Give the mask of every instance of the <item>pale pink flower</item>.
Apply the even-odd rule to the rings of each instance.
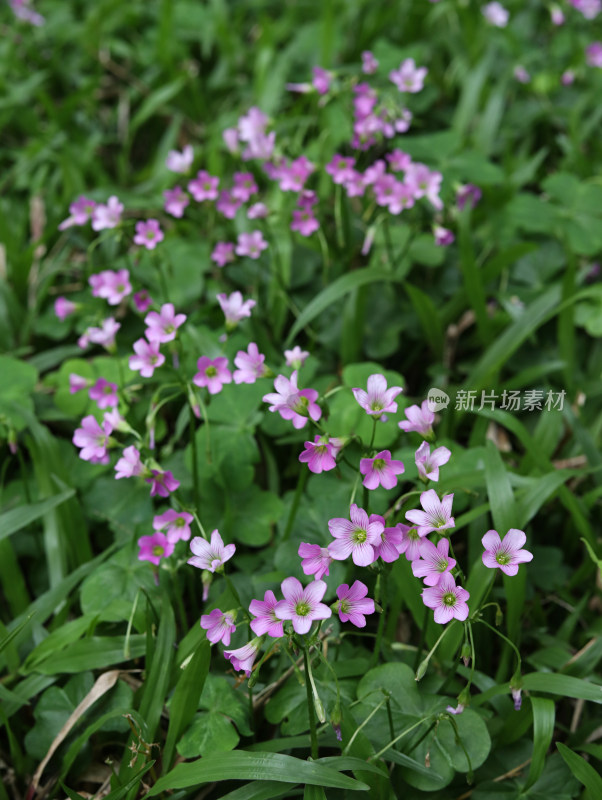
[[[431,489],[422,493],[420,497],[420,502],[424,510],[414,509],[407,512],[405,516],[410,522],[417,526],[418,536],[423,537],[432,532],[438,532],[455,527],[455,520],[451,515],[451,511],[454,494],[445,495],[441,501],[435,490]]]
[[[361,55],[362,59],[362,71],[366,74],[372,74],[376,72],[379,63],[371,51],[363,51]]]
[[[188,182],[188,190],[196,202],[200,202],[208,200],[214,200],[218,198],[218,188],[220,180],[219,177],[211,176],[206,170],[202,170],[197,173],[197,177]]]
[[[254,662],[263,641],[263,637],[257,637],[245,645],[235,650],[225,650],[224,653],[225,658],[230,661],[235,671],[244,671],[247,677],[250,677]]]
[[[515,576],[518,572],[519,564],[530,562],[533,558],[533,554],[527,550],[521,549],[526,541],[526,536],[523,531],[516,529],[510,529],[502,541],[496,530],[489,530],[481,540],[485,550],[482,556],[483,564],[489,568],[500,568],[507,576]]]
[[[132,287],[129,278],[129,271],[126,269],[121,269],[117,271],[105,270],[97,274],[91,275],[88,281],[92,289],[92,295],[106,299],[109,305],[117,305],[127,296],[131,293]]]
[[[236,291],[229,295],[221,293],[216,296],[224,315],[227,326],[235,326],[243,319],[251,316],[251,310],[256,304],[256,300],[250,299],[243,302],[242,292]]]
[[[283,628],[283,621],[276,616],[275,612],[275,608],[278,602],[273,592],[269,590],[265,592],[263,601],[255,599],[252,600],[249,606],[249,610],[254,618],[250,623],[251,630],[258,636],[260,636],[267,633],[271,638],[279,638],[284,635]]]
[[[247,211],[247,215],[248,219],[258,219],[267,217],[269,213],[269,209],[265,204],[261,202],[257,202],[249,207]]]
[[[509,20],[509,12],[498,2],[493,1],[483,6],[481,10],[483,15],[489,23],[497,27],[506,27]]]
[[[380,158],[367,168],[364,172],[364,181],[366,185],[373,185],[378,179],[383,177],[386,173],[386,162]]]
[[[263,396],[263,401],[271,404],[269,410],[272,412],[277,411],[283,419],[292,420],[294,428],[301,429],[306,425],[308,417],[316,421],[322,416],[322,409],[317,405],[318,391],[310,389],[299,390],[297,384],[297,370],[292,373],[290,380],[283,375],[278,375],[274,382],[275,393],[270,393]]]
[[[601,0],[569,0],[572,6],[581,12],[586,19],[590,20],[595,18],[600,12],[602,5]]]
[[[191,531],[190,526],[193,520],[192,514],[185,512],[178,512],[173,509],[172,508],[160,515],[155,516],[153,520],[153,528],[156,530],[161,530],[165,532],[169,541],[174,543],[180,540],[188,541],[191,536]]]
[[[336,591],[338,600],[334,607],[339,616],[340,620],[344,623],[348,621],[357,627],[362,628],[366,626],[366,622],[365,615],[375,613],[375,601],[367,597],[368,590],[367,586],[357,579],[350,588],[346,583],[339,586]]]
[[[286,366],[293,367],[296,371],[303,365],[305,361],[310,355],[308,351],[304,351],[297,345],[291,350],[285,350],[284,354],[286,361]]]
[[[210,543],[200,537],[194,537],[189,545],[193,555],[187,562],[188,564],[214,573],[218,570],[222,570],[224,563],[232,558],[236,550],[236,546],[233,544],[224,545],[222,538],[217,529],[212,531]]]
[[[282,191],[290,191],[301,192],[306,181],[315,168],[314,164],[308,160],[306,156],[303,155],[292,161],[288,167],[283,165],[278,171],[279,187]]]
[[[93,415],[88,415],[81,420],[81,428],[76,429],[72,438],[73,444],[81,449],[79,456],[82,460],[96,462],[103,462],[107,456],[107,450],[109,442],[109,437],[113,430],[113,426],[105,418],[100,425]]]
[[[396,527],[401,531],[401,541],[399,545],[399,549],[400,555],[405,554],[407,561],[413,561],[420,558],[420,545],[422,540],[416,528],[407,526],[399,522]]]
[[[468,591],[461,587],[456,585],[453,577],[449,574],[444,574],[437,585],[431,588],[424,589],[421,596],[425,605],[434,610],[434,621],[439,624],[446,624],[454,618],[463,621],[467,619],[469,613],[469,609],[466,602],[470,596]]]
[[[110,317],[101,322],[101,327],[89,327],[78,341],[78,346],[85,347],[90,343],[98,344],[108,350],[112,349],[115,343],[115,336],[121,325],[116,322],[114,318]]]
[[[82,195],[75,200],[69,207],[70,216],[58,225],[59,230],[64,230],[73,226],[81,226],[87,223],[91,219],[93,212],[96,207],[96,202]]]
[[[367,391],[359,388],[353,388],[352,391],[356,400],[359,404],[369,415],[373,416],[377,419],[381,417],[383,413],[395,413],[397,410],[397,404],[394,400],[402,391],[402,387],[395,387],[387,388],[387,382],[385,377],[381,374],[374,374],[368,377],[367,386]]]
[[[144,469],[140,456],[140,453],[134,445],[124,448],[122,456],[117,462],[115,466],[116,475],[114,479],[121,479],[141,475]]]
[[[153,301],[148,292],[148,290],[144,289],[134,294],[133,298],[134,304],[138,312],[145,313],[151,305],[152,305]]]
[[[312,211],[307,209],[296,209],[292,211],[293,219],[290,226],[290,230],[299,232],[302,236],[309,237],[320,228],[320,224],[316,217],[314,216]]]
[[[326,583],[320,580],[312,581],[305,589],[296,577],[289,577],[282,582],[281,587],[285,599],[277,603],[274,610],[277,618],[283,620],[291,620],[295,633],[304,634],[308,633],[312,625],[313,621],[326,619],[332,616],[332,610],[321,602],[327,588]]]
[[[207,615],[201,615],[200,626],[207,631],[207,640],[213,644],[221,642],[226,646],[230,645],[231,635],[236,629],[234,615],[230,612],[223,612],[219,609],[214,609]]]
[[[180,482],[176,479],[170,471],[165,471],[150,469],[151,477],[145,479],[147,483],[151,484],[151,489],[150,496],[152,497],[157,495],[164,498],[168,497],[170,493],[175,491],[180,487]]]
[[[402,462],[398,460],[392,460],[390,451],[387,450],[379,452],[374,458],[362,458],[360,461],[360,473],[365,476],[362,484],[367,488],[371,490],[376,489],[379,485],[386,489],[393,489],[397,484],[397,476],[403,473],[405,468]]]
[[[331,79],[330,73],[326,70],[318,66],[314,66],[312,70],[313,75],[312,84],[319,94],[323,95],[327,93],[330,87]]]
[[[116,196],[110,196],[106,204],[98,204],[93,210],[92,215],[92,230],[99,231],[106,229],[115,228],[121,221],[121,215],[124,209],[123,203],[122,205]]]
[[[192,379],[195,385],[201,387],[207,387],[209,393],[213,395],[221,392],[224,384],[228,384],[232,382],[232,375],[227,367],[228,359],[225,357],[219,357],[212,360],[207,356],[203,356],[197,360],[197,367],[199,371]]]
[[[402,530],[408,527],[399,523],[394,527],[385,527],[380,536],[380,540],[378,544],[374,546],[375,561],[379,557],[385,562],[390,563],[396,561],[402,551],[403,543],[403,535]]]
[[[136,233],[133,239],[134,244],[144,247],[149,250],[154,250],[159,242],[164,240],[164,234],[161,229],[158,220],[152,218],[145,221],[141,221],[137,222],[135,227]]]
[[[77,309],[77,305],[63,297],[59,297],[55,299],[54,310],[55,314],[60,321],[63,321]]]
[[[443,227],[439,225],[435,224],[433,227],[433,232],[435,241],[435,245],[440,246],[449,246],[455,241],[455,237],[452,231]]]
[[[175,339],[178,328],[184,323],[187,318],[185,314],[175,314],[174,304],[166,303],[161,308],[160,313],[153,311],[146,316],[144,321],[147,326],[145,333],[147,339],[152,343],[165,343]]]
[[[568,86],[573,84],[575,79],[575,72],[569,69],[564,72],[561,77],[561,82],[564,86]]]
[[[565,21],[565,17],[563,12],[561,8],[557,6],[552,6],[550,9],[550,14],[552,23],[557,26],[562,26]]]
[[[265,359],[265,355],[259,353],[256,343],[250,342],[246,351],[239,350],[234,360],[234,364],[237,368],[233,374],[233,379],[236,384],[245,383],[250,384],[255,383],[257,379],[264,376],[267,370],[264,363]]]
[[[170,190],[166,190],[163,192],[164,198],[164,208],[166,212],[176,218],[183,218],[185,208],[189,205],[190,200],[188,195],[181,187],[177,186]]]
[[[449,713],[454,715],[458,715],[462,713],[465,709],[465,705],[461,703],[457,703],[459,704],[455,707],[448,705],[445,710]]]
[[[242,233],[238,235],[235,251],[238,256],[247,256],[253,259],[258,259],[262,251],[268,248],[268,243],[264,240],[261,231],[256,230],[249,233]]]
[[[238,200],[244,203],[248,201],[252,195],[258,192],[258,188],[253,175],[249,172],[245,173],[236,172],[233,176],[233,181],[234,185],[231,191],[233,197]]]
[[[390,169],[395,172],[402,171],[406,171],[411,164],[412,160],[410,155],[398,149],[395,149],[386,156]]]
[[[148,561],[155,565],[159,565],[162,558],[167,558],[173,553],[175,545],[169,542],[165,536],[161,532],[157,532],[152,535],[144,536],[138,539],[139,550],[138,559]]]
[[[449,557],[449,540],[443,537],[436,546],[431,541],[427,539],[422,540],[420,544],[420,559],[412,561],[412,570],[415,577],[423,579],[426,586],[434,586],[438,584],[442,576],[449,573],[456,564],[455,560]]]
[[[428,70],[423,67],[417,69],[414,59],[408,58],[402,62],[398,70],[394,70],[389,73],[389,78],[397,87],[402,92],[416,93],[422,90]]]
[[[468,202],[470,204],[473,209],[480,200],[482,196],[482,190],[477,186],[471,183],[458,186],[456,193],[456,203],[459,210],[462,211]]]
[[[211,259],[221,268],[225,266],[226,264],[234,261],[234,243],[218,242],[215,247],[211,255]]]
[[[342,446],[340,439],[323,435],[316,435],[313,442],[305,441],[305,449],[299,456],[299,461],[303,463],[307,463],[310,471],[316,474],[336,468],[336,457]]]
[[[421,478],[435,481],[439,481],[439,467],[447,463],[451,456],[451,451],[447,448],[443,446],[435,449],[431,454],[430,449],[430,445],[425,440],[415,452],[415,461],[419,474]]]
[[[530,74],[527,71],[522,65],[518,65],[514,67],[513,73],[514,77],[519,83],[526,84],[530,82],[531,78]]]
[[[352,179],[355,173],[354,167],[355,163],[355,159],[350,157],[344,157],[338,154],[335,154],[329,163],[325,167],[325,171],[332,177],[334,184],[343,184],[347,181]]]
[[[435,171],[431,171],[425,164],[412,162],[407,168],[404,182],[412,192],[415,199],[425,197],[438,211],[444,207],[439,195],[442,179],[442,173]]]
[[[414,431],[426,437],[432,435],[432,425],[436,415],[428,408],[428,400],[424,400],[421,406],[413,405],[404,410],[407,419],[398,423],[398,427],[402,429],[406,433]]]
[[[314,575],[314,580],[320,580],[324,575],[329,576],[329,567],[333,560],[327,548],[322,547],[316,544],[305,543],[301,543],[298,550],[298,554],[302,559],[301,566],[305,575]]]
[[[74,394],[85,389],[89,387],[89,381],[85,378],[74,373],[70,373],[69,378],[69,388],[70,394]]]
[[[366,511],[353,504],[350,509],[350,520],[343,518],[333,518],[328,523],[329,531],[335,539],[328,547],[330,555],[336,560],[345,560],[351,555],[354,563],[358,566],[367,566],[375,560],[374,547],[381,543],[381,535],[385,527],[381,517],[373,515],[369,518]]]
[[[222,133],[222,137],[225,144],[229,152],[234,154],[238,152],[239,148],[238,132],[238,128],[226,128]]]
[[[187,172],[192,164],[194,156],[192,145],[186,145],[181,152],[174,150],[169,151],[166,160],[166,166],[169,171],[183,174]]]
[[[602,68],[602,42],[595,41],[586,48],[586,60],[588,65],[593,67]]]
[[[89,387],[88,393],[91,400],[95,401],[99,409],[114,407],[118,406],[117,384],[108,381],[102,377],[97,379],[95,383]]]
[[[139,371],[142,377],[149,378],[153,376],[154,370],[162,365],[165,361],[165,356],[159,351],[159,342],[149,342],[145,339],[141,338],[134,343],[133,348],[136,355],[129,356],[129,368],[133,371]]]

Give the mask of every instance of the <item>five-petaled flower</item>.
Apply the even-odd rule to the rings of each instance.
[[[291,620],[295,633],[304,634],[309,632],[313,621],[327,619],[332,615],[331,609],[321,602],[328,586],[324,581],[318,580],[314,581],[304,588],[298,579],[294,577],[289,577],[282,582],[281,587],[285,599],[277,603],[275,607],[275,616],[282,620]]]
[[[482,541],[485,551],[482,555],[483,564],[489,568],[500,568],[507,576],[516,576],[520,564],[530,562],[533,558],[533,554],[522,548],[526,541],[526,536],[523,531],[516,529],[510,529],[501,541],[498,531],[490,530],[483,536]]]
[[[440,531],[454,527],[455,521],[451,514],[451,509],[454,494],[445,495],[441,501],[435,490],[431,489],[421,494],[420,499],[423,510],[415,509],[408,511],[405,516],[411,522],[417,526],[418,536],[423,537],[434,531]]]
[[[367,512],[354,504],[350,508],[350,519],[340,518],[333,518],[328,523],[329,530],[335,541],[330,543],[328,549],[331,556],[336,560],[345,560],[350,554],[356,566],[367,566],[375,560],[374,548],[381,543],[381,535],[385,527],[383,518],[378,515],[371,515],[369,518]]]
[[[200,537],[194,537],[189,545],[193,555],[187,562],[193,566],[213,572],[220,570],[225,562],[232,558],[236,550],[236,546],[233,544],[224,545],[222,538],[217,529],[212,532],[210,543]]]
[[[374,374],[368,377],[367,386],[367,391],[360,388],[353,388],[352,391],[356,400],[365,411],[377,419],[384,413],[396,413],[398,404],[394,401],[398,394],[402,392],[402,387],[395,387],[387,388],[387,382],[385,377],[381,374]]]
[[[153,520],[153,529],[164,531],[169,541],[174,543],[180,540],[186,541],[190,539],[191,535],[190,525],[194,517],[188,512],[178,512],[173,509],[172,508],[160,515],[155,516]]]
[[[451,451],[447,448],[442,446],[435,449],[431,454],[429,442],[424,441],[416,451],[415,456],[415,461],[420,478],[425,480],[439,481],[439,467],[447,463],[451,456]]]
[[[273,412],[277,411],[283,419],[292,420],[294,428],[300,429],[305,426],[309,418],[315,421],[319,420],[322,414],[322,410],[317,404],[318,392],[310,388],[299,390],[297,383],[297,371],[295,370],[289,380],[283,375],[278,375],[274,382],[275,393],[269,393],[263,396],[263,401],[271,404],[269,410]]]
[[[437,585],[444,574],[448,574],[456,564],[455,560],[449,557],[449,540],[443,537],[436,546],[431,541],[427,539],[422,540],[420,544],[420,559],[412,561],[412,571],[415,577],[422,578],[425,585],[431,587]]]
[[[338,600],[335,605],[335,609],[339,616],[341,622],[350,622],[354,625],[361,628],[366,627],[366,622],[365,615],[375,613],[375,601],[367,597],[368,590],[367,586],[357,579],[351,587],[346,584],[340,585],[337,589],[337,594]]]
[[[208,392],[213,395],[219,393],[222,389],[224,384],[228,384],[232,382],[232,375],[227,367],[228,359],[225,357],[221,357],[211,360],[206,355],[197,360],[197,367],[199,371],[193,378],[193,383],[200,387],[207,387]]]
[[[266,633],[273,638],[279,638],[283,636],[283,621],[275,615],[275,609],[278,602],[273,592],[269,590],[265,592],[263,601],[254,599],[250,603],[249,610],[254,618],[250,621],[250,626],[254,633],[259,636]]]
[[[469,598],[469,592],[463,588],[456,585],[453,577],[449,573],[443,575],[436,586],[424,589],[422,593],[422,598],[425,605],[434,610],[434,621],[439,624],[446,624],[454,618],[460,621],[467,620],[469,609],[466,602]]]
[[[235,622],[235,614],[232,612],[222,612],[218,607],[206,615],[201,616],[200,626],[207,631],[207,639],[213,644],[221,641],[226,646],[230,645],[231,635],[236,629]]]
[[[140,537],[138,540],[139,549],[138,559],[150,561],[153,565],[158,565],[162,559],[170,556],[173,552],[175,547],[175,543],[170,543],[165,535],[160,532],[155,532],[154,534]]]
[[[393,489],[397,484],[397,476],[403,473],[405,468],[401,461],[392,459],[390,451],[385,450],[376,454],[375,458],[362,458],[360,461],[360,473],[365,476],[362,484],[367,488],[371,490],[376,489],[379,485],[386,489]]]
[[[429,409],[428,400],[424,400],[421,406],[413,405],[405,409],[406,420],[403,420],[398,423],[399,428],[406,432],[415,431],[425,437],[432,436],[432,425],[435,419],[435,414]]]
[[[305,441],[305,449],[299,456],[299,461],[303,463],[307,463],[310,471],[317,474],[322,472],[331,470],[336,467],[336,457],[342,446],[341,440],[324,434],[323,436],[316,435],[313,442]]]
[[[303,559],[301,564],[304,574],[309,575],[314,575],[314,580],[320,580],[324,575],[329,576],[329,567],[333,560],[328,549],[317,544],[305,543],[299,544],[298,555]]]

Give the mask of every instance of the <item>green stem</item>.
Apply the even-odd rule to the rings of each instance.
[[[419,643],[414,662],[414,672],[417,672],[420,662],[424,645],[429,616],[429,608],[425,606],[423,621],[423,624],[420,630],[420,636]]]
[[[447,625],[442,632],[424,660],[420,664],[416,673],[416,680],[419,681],[424,675],[428,666],[429,661],[443,638],[446,634],[453,626],[455,619],[452,623]]]
[[[315,761],[318,757],[318,744],[316,728],[316,723],[310,678],[310,673],[308,653],[305,646],[303,650],[304,658],[305,678],[306,692],[308,712],[311,744],[311,756]]]
[[[309,472],[307,469],[302,468],[297,485],[286,526],[282,539],[282,541],[287,541],[290,536],[298,510],[305,485],[306,484]]]
[[[377,665],[380,655],[381,648],[386,618],[386,614],[388,606],[388,601],[387,580],[388,576],[387,572],[382,572],[379,576],[381,579],[382,587],[381,585],[379,600],[382,606],[382,611],[379,620],[375,644],[370,663],[371,668]]]
[[[485,625],[487,627],[501,638],[511,647],[515,654],[517,659],[517,671],[521,671],[522,660],[518,649],[514,643],[507,637],[483,619],[477,619],[475,621]]]
[[[362,723],[358,727],[354,732],[349,741],[342,752],[342,756],[347,755],[353,742],[362,729],[384,704],[388,702],[388,698],[383,698],[378,705],[374,707],[374,708]]]
[[[200,504],[199,489],[199,478],[198,459],[196,435],[195,416],[191,405],[189,407],[189,427],[192,453],[193,469],[193,493],[195,509],[198,513]]]
[[[388,750],[393,748],[393,746],[405,736],[424,723],[431,719],[427,717],[420,720],[406,729],[396,737],[377,753],[367,759],[370,762],[377,760]]]

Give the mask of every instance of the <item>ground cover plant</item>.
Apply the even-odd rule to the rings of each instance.
[[[375,798],[601,797],[600,438],[602,193],[599,100],[602,83],[602,10],[597,0],[560,3],[403,2],[398,4],[225,2],[11,2],[1,6],[0,381],[1,798],[344,798],[359,792]]]

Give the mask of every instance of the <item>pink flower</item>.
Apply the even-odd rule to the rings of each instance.
[[[440,188],[442,180],[442,173],[435,171],[431,171],[426,165],[419,163],[413,163],[406,169],[405,183],[411,191],[414,197],[418,199],[425,196],[437,211],[443,209],[443,204],[439,196]]]
[[[420,477],[424,479],[429,479],[435,481],[439,481],[439,467],[447,463],[451,456],[451,451],[447,448],[442,446],[434,450],[432,454],[430,452],[430,445],[425,440],[415,453],[415,461]]]
[[[318,198],[315,192],[311,190],[302,190],[299,195],[297,199],[298,206],[302,209],[311,210],[318,202]]]
[[[133,239],[134,244],[146,247],[149,250],[154,250],[157,244],[164,240],[164,235],[160,227],[158,220],[154,219],[149,219],[146,221],[140,221],[136,223],[136,234]]]
[[[482,190],[477,186],[471,183],[458,186],[456,193],[456,203],[459,210],[462,211],[468,202],[470,204],[473,209],[480,200],[482,196]]]
[[[380,544],[380,538],[385,526],[383,518],[373,514],[369,519],[366,511],[353,504],[350,509],[350,520],[343,518],[333,518],[327,523],[331,534],[335,539],[328,547],[330,555],[336,560],[346,560],[350,554],[354,563],[358,566],[367,566],[375,560],[374,547]]]
[[[355,158],[345,157],[335,154],[329,163],[325,167],[326,172],[332,177],[335,184],[344,184],[347,180],[351,180],[355,173],[354,168],[355,162]]]
[[[312,581],[305,589],[296,577],[289,577],[282,582],[281,587],[285,599],[277,603],[274,610],[277,618],[283,620],[291,620],[295,632],[299,634],[305,634],[309,632],[313,621],[327,619],[332,615],[331,609],[321,602],[327,588],[326,583],[320,580]]]
[[[141,537],[138,541],[140,549],[138,556],[138,560],[146,560],[155,565],[159,564],[162,558],[167,558],[173,553],[175,545],[170,543],[162,533],[157,532],[155,534]]]
[[[286,366],[293,367],[296,371],[302,366],[309,355],[310,355],[308,351],[304,351],[297,345],[291,350],[285,350],[284,354],[286,361]]]
[[[412,561],[412,570],[415,577],[423,579],[426,586],[434,586],[438,584],[443,575],[448,574],[452,568],[456,565],[456,561],[448,556],[449,550],[449,540],[443,537],[436,546],[431,541],[424,539],[420,544],[420,559]]]
[[[209,393],[213,395],[221,392],[224,384],[228,384],[232,382],[232,376],[227,367],[228,359],[225,357],[219,357],[213,360],[205,355],[197,360],[197,367],[199,371],[193,378],[193,383],[200,387],[207,387]]]
[[[403,552],[403,530],[408,528],[400,523],[393,527],[385,527],[380,537],[380,542],[374,546],[375,560],[380,557],[384,562],[391,563],[397,560],[401,552]]]
[[[237,153],[239,148],[238,132],[238,128],[227,128],[222,133],[222,137],[227,148],[230,153]]]
[[[231,192],[228,190],[223,190],[219,192],[218,199],[216,203],[216,210],[228,219],[234,219],[238,210],[242,204],[240,201],[233,197]]]
[[[150,496],[152,497],[158,495],[165,498],[169,496],[170,493],[177,490],[180,485],[179,481],[175,479],[171,471],[162,471],[154,469],[150,469],[151,477],[146,478],[146,482],[151,484],[151,489]]]
[[[413,431],[419,433],[424,437],[432,435],[432,425],[436,415],[428,408],[428,400],[424,400],[421,406],[413,405],[404,410],[407,419],[398,423],[398,427],[407,433]]]
[[[360,460],[360,473],[365,476],[362,484],[369,489],[376,489],[379,485],[386,489],[393,489],[397,484],[397,476],[403,473],[405,468],[402,462],[398,460],[392,460],[390,451],[387,450],[379,452],[374,458],[364,458]]]
[[[422,598],[425,605],[434,610],[434,621],[439,624],[445,624],[455,618],[462,622],[467,619],[469,611],[466,601],[470,596],[468,591],[456,585],[453,577],[448,574],[444,574],[436,586],[422,590]]]
[[[229,295],[221,293],[216,296],[218,301],[225,316],[226,325],[230,327],[235,326],[243,319],[251,316],[251,310],[256,304],[256,300],[250,299],[243,302],[242,292],[236,291]]]
[[[193,517],[190,513],[184,512],[177,512],[172,508],[160,515],[155,516],[153,520],[153,528],[156,530],[165,530],[168,540],[174,543],[180,540],[188,541],[191,536],[190,524],[192,523]]]
[[[226,264],[234,261],[234,243],[218,242],[215,247],[211,255],[211,259],[221,268],[225,266]]]
[[[90,276],[89,283],[92,288],[92,295],[106,299],[109,305],[117,305],[127,296],[131,293],[132,289],[129,279],[129,272],[126,268],[116,271],[106,270]]]
[[[593,67],[602,68],[602,42],[596,41],[589,45],[586,49],[586,60],[588,65]]]
[[[521,65],[517,65],[514,69],[513,74],[516,80],[521,83],[525,84],[530,83],[531,77],[525,68]]]
[[[102,321],[101,327],[91,327],[82,335],[78,341],[78,346],[84,348],[90,343],[98,344],[109,350],[115,345],[115,335],[121,326],[114,318],[110,317]]]
[[[316,544],[304,543],[300,543],[298,551],[298,555],[303,559],[301,563],[302,568],[305,575],[314,575],[314,580],[320,580],[324,575],[329,576],[329,567],[333,560],[327,548],[323,548]]]
[[[532,553],[522,548],[526,541],[526,536],[523,531],[516,529],[510,529],[502,541],[496,530],[489,530],[481,540],[485,550],[482,556],[483,564],[489,568],[500,568],[507,576],[515,576],[518,572],[519,564],[529,562],[533,559]]]
[[[506,27],[509,19],[509,12],[498,2],[490,2],[481,9],[483,15],[489,23],[497,27]]]
[[[85,378],[74,373],[69,374],[69,388],[70,394],[74,394],[87,388],[89,384],[89,380]]]
[[[318,66],[314,66],[312,70],[313,75],[312,84],[319,94],[323,95],[327,93],[330,87],[331,77],[329,72]]]
[[[262,377],[266,374],[265,359],[265,355],[259,353],[257,345],[252,341],[248,346],[247,352],[239,350],[234,360],[234,365],[239,368],[233,372],[233,377],[235,384],[245,383],[250,384],[254,383],[258,378]]]
[[[266,129],[268,121],[268,117],[257,107],[251,107],[246,115],[240,117],[238,121],[238,138],[243,142],[248,144],[242,154],[243,160],[248,160],[256,158],[264,160],[270,158],[273,152],[275,141],[275,133],[266,134]]]
[[[116,227],[121,222],[121,215],[124,209],[123,203],[122,205],[116,196],[110,196],[106,205],[102,204],[97,205],[93,210],[92,215],[92,227],[94,231],[99,231]]]
[[[316,421],[321,417],[322,411],[315,401],[318,397],[318,391],[311,389],[299,390],[297,384],[297,370],[292,373],[290,380],[280,374],[274,382],[275,393],[270,393],[263,396],[263,401],[272,404],[269,409],[272,412],[277,411],[283,419],[292,420],[294,428],[301,429],[306,425],[308,417]]]
[[[303,463],[307,463],[310,471],[316,474],[336,468],[336,457],[342,446],[340,440],[335,438],[331,438],[326,434],[322,436],[316,435],[313,442],[305,441],[305,450],[299,456],[299,461]]]
[[[268,243],[264,240],[261,231],[255,231],[248,233],[242,233],[238,235],[235,251],[238,256],[247,256],[253,259],[258,259],[262,251],[268,248]]]
[[[233,544],[224,545],[222,538],[217,529],[212,532],[210,543],[200,537],[194,537],[190,544],[190,549],[194,555],[186,562],[191,565],[212,572],[221,571],[225,562],[232,558],[236,550],[236,546]]]
[[[218,198],[219,177],[211,176],[205,169],[198,172],[196,177],[188,183],[188,189],[195,201],[200,202],[207,200],[214,200]]]
[[[187,172],[192,164],[194,156],[192,145],[186,145],[181,152],[174,150],[169,151],[166,160],[166,166],[169,171],[183,174]]]
[[[149,342],[145,339],[141,338],[134,343],[133,348],[136,354],[129,357],[129,368],[133,371],[140,371],[141,376],[149,378],[153,376],[154,370],[162,365],[165,361],[165,356],[159,352],[159,342]]]
[[[433,232],[435,240],[435,244],[438,246],[448,246],[454,242],[455,237],[452,231],[443,227],[439,225],[433,225]]]
[[[459,704],[455,707],[448,705],[445,710],[449,713],[454,715],[458,715],[462,713],[465,709],[465,705],[461,703],[457,703]]]
[[[315,169],[314,165],[303,155],[292,161],[288,167],[282,165],[278,171],[279,185],[280,191],[290,191],[301,192],[308,177]]]
[[[397,410],[397,403],[393,401],[402,390],[402,387],[392,387],[387,390],[387,382],[385,377],[381,374],[374,374],[368,377],[367,386],[367,392],[359,388],[353,388],[352,391],[356,400],[366,413],[378,419],[385,413],[395,413]]]
[[[248,219],[256,219],[268,217],[269,209],[263,202],[259,202],[250,206],[247,211],[247,215]]]
[[[361,55],[362,59],[362,71],[366,74],[372,74],[377,71],[378,66],[378,62],[371,51],[363,51]]]
[[[563,11],[557,6],[552,6],[550,9],[550,14],[552,23],[557,26],[562,26],[565,21],[565,17]]]
[[[177,330],[185,321],[187,317],[183,314],[175,314],[174,304],[166,303],[161,308],[160,313],[153,311],[148,314],[145,318],[145,324],[148,326],[145,332],[146,338],[152,343],[165,343],[175,339]]]
[[[30,7],[30,0],[10,0],[9,3],[14,14],[17,18],[37,27],[44,25],[46,21],[45,17],[44,17]]]
[[[166,190],[163,192],[164,198],[164,210],[175,218],[182,218],[184,214],[184,210],[188,206],[190,201],[188,196],[181,187],[177,186],[170,190]]]
[[[231,635],[236,629],[234,615],[230,612],[223,612],[219,609],[214,609],[207,615],[202,615],[200,623],[201,627],[207,631],[207,638],[213,645],[221,641],[226,646],[230,645]]]
[[[77,200],[72,203],[69,208],[70,216],[57,226],[61,231],[73,226],[81,226],[85,224],[91,219],[93,212],[96,207],[96,202],[84,196],[80,196]]]
[[[368,587],[357,579],[350,588],[346,583],[339,586],[336,591],[339,599],[335,606],[342,623],[349,621],[354,625],[361,628],[366,627],[366,622],[365,615],[375,613],[375,601],[367,597]]]
[[[278,602],[273,592],[269,590],[265,592],[263,601],[253,599],[250,604],[249,609],[254,618],[250,621],[250,626],[252,630],[256,635],[260,636],[266,633],[273,638],[279,638],[283,636],[283,622],[275,615],[275,608]]]
[[[258,192],[258,188],[252,173],[243,173],[235,172],[233,178],[234,185],[232,191],[232,196],[236,199],[244,203],[248,201],[252,195]]]
[[[307,237],[311,235],[320,228],[320,223],[314,216],[311,210],[305,209],[296,209],[292,211],[293,221],[291,222],[290,229],[298,232],[303,236]]]
[[[144,468],[140,458],[140,453],[136,447],[132,445],[124,449],[122,457],[117,462],[115,466],[116,475],[114,479],[128,478],[142,474]]]
[[[352,175],[343,184],[348,197],[356,197],[363,196],[365,192],[365,183],[363,174],[354,170]]]
[[[234,650],[225,650],[224,653],[225,658],[230,661],[235,671],[244,671],[247,677],[250,677],[254,662],[263,640],[263,637],[257,637],[242,647]]]
[[[107,450],[109,442],[109,437],[113,430],[111,423],[105,418],[100,425],[94,416],[88,415],[81,420],[81,428],[76,429],[72,438],[73,444],[81,449],[79,456],[82,460],[91,461],[94,463],[103,462],[107,455]]]
[[[601,10],[602,6],[601,0],[569,0],[570,4],[581,12],[585,18],[590,20],[595,18]]]
[[[407,512],[405,516],[409,521],[418,526],[417,531],[419,536],[423,537],[432,532],[445,530],[454,527],[455,521],[451,514],[451,510],[454,494],[445,495],[441,501],[433,488],[422,493],[420,497],[420,502],[424,510],[415,509]]]
[[[145,313],[150,306],[154,302],[146,289],[144,289],[134,294],[133,298],[134,304],[138,312]]]
[[[407,170],[412,162],[410,155],[398,149],[395,149],[386,156],[390,169],[396,172]]]
[[[88,389],[90,399],[96,402],[99,409],[114,407],[118,406],[117,386],[115,383],[109,382],[105,379],[101,377]]]
[[[54,307],[54,312],[58,319],[62,322],[77,309],[77,305],[63,297],[59,297],[55,300]]]
[[[408,58],[402,62],[398,70],[394,70],[389,73],[389,78],[397,87],[402,92],[416,93],[421,91],[428,71],[425,67],[417,68],[414,59]]]
[[[575,79],[575,74],[573,70],[566,70],[561,77],[561,83],[565,86],[572,85]]]

